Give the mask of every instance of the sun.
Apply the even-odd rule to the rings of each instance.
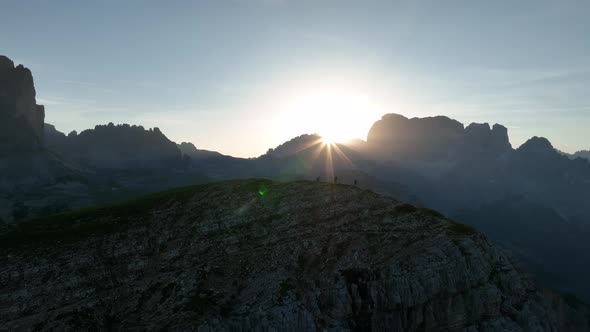
[[[283,131],[297,131],[296,135],[304,133],[317,133],[324,144],[345,143],[355,138],[365,139],[368,132],[373,123],[379,119],[379,112],[366,95],[353,93],[335,92],[317,92],[319,93],[308,94],[293,100],[287,109],[286,116],[281,127]]]
[[[352,135],[350,131],[338,132],[338,130],[331,130],[333,129],[337,129],[335,125],[331,128],[326,128],[317,133],[321,138],[321,143],[330,145],[338,143],[345,143],[355,138],[353,133]]]
[[[325,135],[321,135],[321,143],[329,145],[334,144],[338,142],[338,139],[334,138],[335,137],[330,136],[323,134]]]

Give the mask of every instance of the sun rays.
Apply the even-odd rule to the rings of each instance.
[[[381,112],[375,103],[366,95],[361,92],[342,89],[330,90],[317,88],[311,93],[301,95],[286,102],[276,120],[278,131],[282,137],[286,132],[296,136],[302,132],[315,132],[322,136],[322,142],[326,144],[345,143],[357,138],[364,139],[373,123],[380,118]]]
[[[337,168],[354,169],[357,167],[350,158],[343,150],[344,145],[342,144],[331,142],[321,137],[301,146],[296,152],[297,157],[297,161],[302,162],[308,172],[320,171],[327,181],[332,181],[336,175]]]

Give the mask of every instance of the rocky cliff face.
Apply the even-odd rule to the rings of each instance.
[[[387,114],[374,124],[369,132],[367,142],[372,149],[374,157],[378,159],[414,160],[419,161],[438,162],[446,160],[451,162],[483,155],[491,157],[497,157],[512,151],[506,127],[496,124],[491,129],[488,123],[479,124],[475,122],[464,128],[462,123],[443,116],[409,119],[399,114]]]
[[[36,104],[33,80],[30,70],[20,65],[15,67],[13,62],[5,56],[0,56],[0,152],[12,151],[33,150],[39,149],[42,145],[43,141],[44,107]]]
[[[162,329],[211,331],[228,330],[245,331],[256,330],[313,331],[317,330],[468,331],[589,331],[588,310],[582,306],[574,308],[552,293],[539,290],[510,256],[490,243],[487,238],[464,225],[452,222],[429,210],[423,210],[352,187],[309,182],[277,183],[259,180],[246,180],[204,185],[153,196],[124,205],[25,223],[0,238],[0,325],[7,329],[77,330],[95,327],[106,329]]]
[[[457,121],[444,116],[431,117],[425,118],[413,118],[409,119],[399,114],[386,114],[372,126],[368,134],[367,142],[374,151],[374,155],[380,159],[405,159],[409,158],[420,160],[448,157],[451,149],[460,143],[464,133],[463,124]]]

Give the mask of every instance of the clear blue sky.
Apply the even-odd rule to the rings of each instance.
[[[314,132],[314,117],[291,127],[277,119],[289,102],[315,90],[366,96],[382,113],[395,112],[408,116],[447,115],[467,124],[473,122],[501,123],[507,126],[515,148],[533,135],[548,137],[559,150],[590,149],[590,1],[346,1],[244,0],[222,1],[52,1],[0,0],[0,52],[33,70],[39,102],[46,105],[47,120],[63,131],[80,130],[109,122],[139,124],[149,127],[157,126],[174,141],[192,141],[196,146],[239,156],[255,156],[303,131]]]

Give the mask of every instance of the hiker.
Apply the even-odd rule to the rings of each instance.
[[[338,180],[338,177],[336,176],[334,176],[334,183],[336,184]]]
[[[357,186],[357,179],[354,179],[354,186]]]
[[[320,177],[319,176],[316,178],[316,182],[319,182],[320,181]]]

